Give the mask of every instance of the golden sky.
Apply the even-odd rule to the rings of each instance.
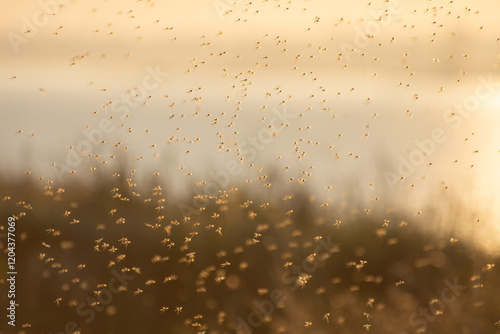
[[[418,210],[420,200],[429,200],[423,194],[446,186],[487,199],[488,214],[499,200],[500,140],[497,129],[500,92],[494,87],[473,111],[451,123],[444,120],[452,106],[464,104],[490,76],[493,82],[500,80],[500,27],[497,16],[500,4],[495,0],[478,2],[460,1],[229,1],[223,0],[183,1],[59,1],[63,6],[53,7],[57,0],[9,2],[0,15],[0,53],[4,65],[0,71],[0,85],[2,93],[0,141],[10,143],[1,154],[2,169],[37,170],[38,175],[51,175],[50,164],[65,161],[69,147],[78,144],[86,127],[95,128],[101,119],[109,117],[109,102],[119,99],[121,94],[142,85],[151,68],[170,73],[123,121],[124,126],[107,136],[103,152],[113,151],[112,142],[127,141],[132,156],[145,156],[140,161],[148,172],[169,160],[183,176],[190,170],[197,179],[205,178],[204,161],[217,165],[234,158],[237,145],[267,125],[275,108],[286,108],[296,118],[256,159],[258,163],[265,164],[279,156],[278,167],[289,164],[297,177],[309,166],[316,166],[310,181],[326,199],[341,195],[322,194],[325,187],[336,182],[343,173],[350,172],[363,184],[376,183],[375,189],[387,189],[382,171],[398,172],[401,157],[406,160],[416,148],[415,140],[431,139],[434,128],[444,129],[447,140],[425,159],[425,164],[432,163],[432,170],[420,164],[389,198],[398,198],[403,193],[416,201],[410,210]],[[181,142],[173,146],[165,144],[171,136],[190,139],[201,138],[198,147]],[[158,159],[147,148],[156,144]],[[292,152],[298,139],[302,141],[298,153]],[[366,198],[378,195],[366,187]],[[296,154],[307,152],[298,165]],[[462,188],[463,179],[471,180],[472,184]],[[249,167],[248,176],[257,172]],[[222,140],[224,149],[216,151]]]

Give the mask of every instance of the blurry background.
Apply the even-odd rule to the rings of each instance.
[[[145,228],[142,224],[157,217],[162,230],[174,220],[201,214],[203,224],[218,226],[218,217],[209,218],[225,206],[223,190],[239,187],[244,193],[228,206],[233,211],[248,199],[270,221],[276,220],[265,203],[279,211],[283,197],[303,195],[303,200],[276,215],[281,217],[290,210],[311,206],[310,210],[291,224],[310,238],[317,227],[325,235],[337,219],[356,222],[361,215],[379,228],[393,215],[409,222],[422,233],[432,234],[447,243],[451,237],[482,254],[468,257],[499,255],[500,134],[498,130],[500,101],[500,27],[497,21],[498,2],[428,1],[419,3],[407,1],[183,1],[50,1],[5,3],[0,26],[1,36],[0,103],[0,159],[2,211],[6,216],[24,211],[27,202],[34,207],[26,229],[36,241],[27,241],[25,265],[39,253],[41,240],[52,236],[43,231],[61,219],[61,229],[81,227],[79,238],[99,239],[99,220],[115,222],[120,216],[110,215],[117,187],[124,197],[138,197],[127,206],[133,221],[144,198],[164,199],[139,224],[125,231],[134,236]],[[82,241],[83,262],[93,258],[92,248]],[[67,302],[76,296],[65,289],[68,312],[75,310]],[[179,245],[195,225],[177,235]],[[444,139],[438,143],[432,137],[436,128]],[[324,218],[326,225],[302,224]],[[118,230],[109,234],[119,240],[124,231]],[[418,239],[415,247],[425,252],[424,242]],[[64,204],[52,210],[52,198]],[[68,216],[82,223],[68,226]],[[93,328],[108,328],[107,319]],[[200,194],[214,197],[209,201],[195,196]],[[428,279],[442,283],[442,279],[429,275]],[[426,153],[416,142],[427,144]],[[40,297],[39,305],[52,301]],[[43,330],[59,330],[46,324]],[[61,248],[59,255],[74,248]],[[240,288],[252,298],[249,288]],[[375,242],[366,236],[362,243]],[[192,298],[178,297],[186,303]],[[159,308],[155,300],[149,307]],[[237,310],[241,316],[250,312]]]

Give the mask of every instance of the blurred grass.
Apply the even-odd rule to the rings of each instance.
[[[11,215],[17,216],[17,271],[18,333],[61,333],[69,320],[78,323],[82,333],[234,333],[240,317],[246,320],[255,307],[253,303],[269,300],[271,291],[279,289],[286,298],[262,325],[252,329],[256,333],[366,333],[364,325],[369,324],[371,333],[418,333],[422,326],[410,320],[411,315],[441,296],[447,279],[468,287],[432,321],[426,321],[426,333],[500,333],[500,326],[494,324],[500,320],[499,258],[486,253],[463,240],[450,242],[451,235],[436,233],[431,224],[420,226],[402,212],[373,212],[367,216],[362,208],[341,210],[332,206],[320,209],[305,188],[293,189],[294,197],[286,202],[276,193],[265,208],[260,206],[262,198],[250,195],[249,186],[221,193],[196,214],[186,219],[180,214],[178,203],[192,204],[192,198],[176,199],[168,187],[142,183],[140,192],[122,177],[112,179],[97,175],[94,183],[83,179],[56,185],[27,178],[23,181],[4,177],[0,182],[0,211],[4,221]],[[113,295],[112,302],[89,323],[76,311],[77,305],[90,299],[112,279],[111,269],[136,275],[124,291]],[[303,268],[312,253],[316,253],[317,266],[304,286],[294,290],[294,284],[282,279],[287,261]],[[317,251],[319,239],[338,244],[338,248]],[[1,285],[6,292],[5,270],[2,270]],[[194,261],[187,263],[188,254],[194,252]],[[2,238],[0,248],[6,253],[6,243]],[[126,246],[119,241],[126,237],[130,243]],[[6,269],[6,254],[0,263]],[[6,293],[1,294],[2,305],[6,300]],[[163,306],[170,307],[166,312],[159,312]],[[497,265],[486,271],[487,264]],[[330,312],[329,323],[323,318]],[[155,256],[166,260],[154,262]],[[182,312],[175,312],[176,307],[182,307]],[[305,329],[305,321],[313,323]],[[123,217],[126,223],[116,222]],[[343,221],[335,227],[335,220]]]

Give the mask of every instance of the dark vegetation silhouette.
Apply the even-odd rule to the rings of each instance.
[[[499,333],[500,295],[498,291],[498,258],[486,253],[463,241],[454,242],[451,236],[414,223],[412,218],[398,212],[373,212],[368,216],[361,208],[344,210],[332,206],[320,209],[305,188],[291,189],[292,199],[285,201],[276,195],[265,208],[253,203],[248,185],[222,192],[196,214],[186,218],[180,214],[178,203],[192,203],[192,198],[172,199],[166,186],[147,185],[141,194],[122,177],[110,179],[97,175],[97,182],[92,183],[80,178],[57,185],[35,180],[27,181],[3,178],[0,185],[2,217],[17,216],[18,333],[63,333],[69,320],[77,323],[83,333],[247,333],[249,329],[256,333],[360,333],[368,330],[373,333],[415,333],[426,329],[426,333]],[[133,277],[104,305],[94,304],[99,293],[104,293],[114,275],[112,270]],[[442,294],[451,282],[463,286],[451,303],[442,301]],[[283,297],[267,316],[248,318],[253,312],[267,313],[272,291],[278,291]],[[2,240],[0,248],[6,253],[6,242]],[[6,288],[6,278],[4,273],[0,283]],[[244,320],[248,327],[238,327]],[[6,255],[1,261],[6,268]]]

